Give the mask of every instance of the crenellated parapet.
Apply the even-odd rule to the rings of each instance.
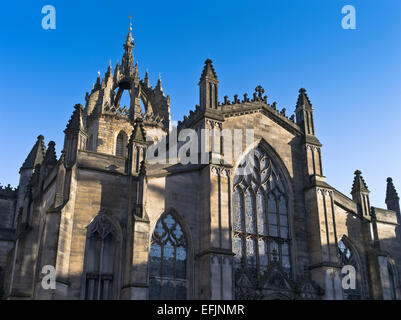
[[[267,103],[267,95],[263,95],[264,89],[260,85],[255,88],[255,92],[252,94],[253,98],[249,98],[248,94],[244,92],[243,99],[239,99],[237,94],[234,95],[234,99],[230,101],[227,96],[224,96],[224,100],[222,103],[218,103],[217,109],[206,109],[209,115],[214,114],[226,118],[261,112],[262,112],[268,116],[274,121],[296,135],[300,135],[301,133],[299,126],[295,122],[295,116],[293,113],[289,118],[286,113],[286,108],[278,109],[276,101],[271,104]],[[183,121],[178,121],[178,129],[189,128],[199,121],[205,114],[205,112],[199,105],[195,105],[195,110],[190,110],[189,115],[183,117]]]
[[[6,186],[4,186],[0,185],[0,197],[3,198],[12,198],[12,199],[17,197],[18,193],[18,187],[14,188],[9,184]]]

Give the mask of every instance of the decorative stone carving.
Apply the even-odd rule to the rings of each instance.
[[[120,239],[120,235],[111,217],[110,217],[106,214],[104,210],[101,210],[98,215],[94,218],[88,227],[88,228],[87,232],[89,237],[93,237],[97,234],[101,239],[105,239],[109,234],[113,234],[113,235],[116,239]]]

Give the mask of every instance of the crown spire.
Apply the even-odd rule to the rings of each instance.
[[[122,60],[121,69],[122,67],[122,72],[125,76],[129,76],[132,75],[133,71],[133,60],[134,62],[133,54],[133,50],[134,44],[132,35],[131,30],[132,32],[132,15],[129,17],[130,21],[129,26],[129,30],[128,34],[126,38],[126,41],[123,46],[124,48],[124,54]]]

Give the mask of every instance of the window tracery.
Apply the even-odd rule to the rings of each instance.
[[[178,221],[174,218],[172,214],[168,213],[160,218],[156,225],[155,230],[152,236],[150,253],[149,272],[149,299],[187,299],[187,242],[181,226]]]
[[[239,167],[234,179],[234,192],[233,196],[234,214],[234,240],[233,246],[236,269],[244,268],[253,279],[260,279],[273,261],[277,261],[286,273],[291,276],[290,241],[288,215],[288,195],[284,186],[282,174],[277,169],[271,159],[260,146],[248,154]]]

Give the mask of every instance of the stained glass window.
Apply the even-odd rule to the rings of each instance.
[[[283,176],[277,169],[270,158],[262,148],[259,147],[249,153],[237,170],[234,180],[234,193],[233,197],[234,213],[234,247],[236,269],[245,268],[250,276],[257,278],[262,276],[272,262],[277,261],[290,276],[291,271],[290,242],[288,214],[288,195],[284,187]]]
[[[187,243],[182,228],[176,219],[170,214],[166,214],[161,217],[156,226],[152,238],[150,251],[149,274],[149,299],[165,299],[170,300],[187,298]]]

